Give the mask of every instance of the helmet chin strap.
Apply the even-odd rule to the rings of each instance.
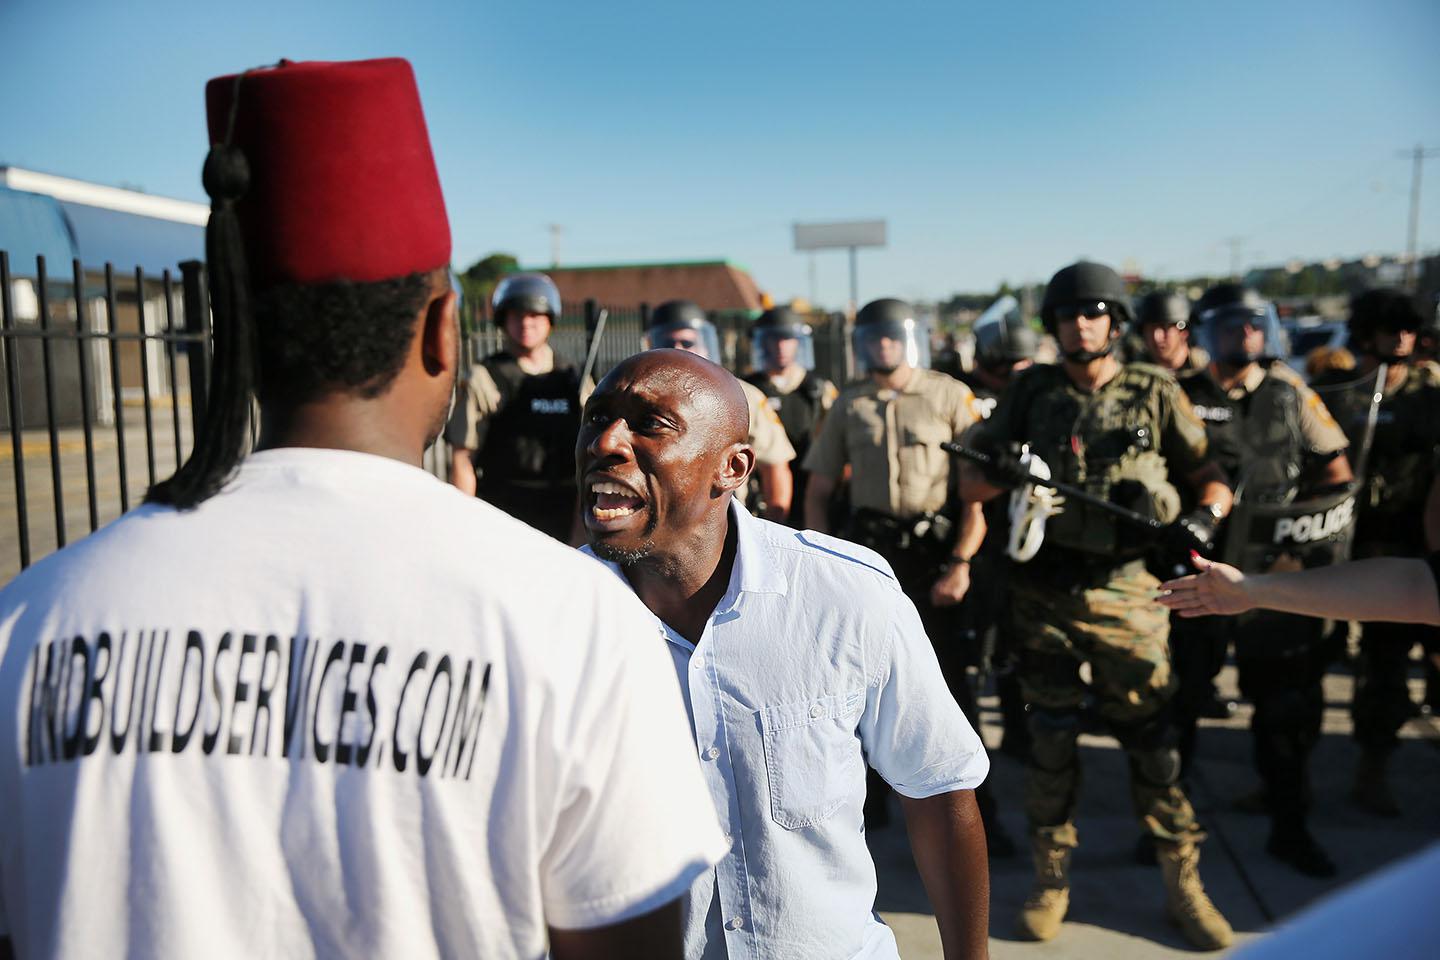
[[[1113,354],[1115,340],[1112,338],[1106,342],[1105,348],[1098,351],[1082,350],[1069,351],[1062,354],[1065,360],[1076,363],[1088,363]]]

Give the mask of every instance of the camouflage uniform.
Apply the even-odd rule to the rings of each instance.
[[[1152,601],[1158,580],[1146,570],[1143,557],[1148,544],[1104,512],[1074,501],[1048,522],[1045,542],[1033,561],[1013,567],[1012,588],[1014,620],[1023,652],[1021,679],[1031,710],[1032,749],[1028,768],[1026,811],[1036,835],[1054,834],[1063,846],[1074,846],[1073,818],[1080,779],[1077,748],[1080,707],[1090,695],[1129,755],[1133,806],[1145,829],[1158,840],[1191,844],[1203,837],[1190,804],[1177,784],[1179,762],[1167,705],[1177,687],[1169,664],[1167,611]],[[1060,366],[1036,366],[1019,373],[978,435],[982,445],[1003,450],[1025,441],[1048,464],[1054,477],[1168,523],[1179,514],[1179,495],[1167,475],[1191,473],[1205,463],[1206,433],[1172,375],[1157,366],[1132,363],[1092,394],[1076,388]],[[1080,663],[1090,662],[1092,681],[1089,691],[1080,678]]]

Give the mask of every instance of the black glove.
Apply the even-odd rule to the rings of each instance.
[[[1030,471],[1020,463],[1019,459],[1008,454],[997,453],[992,455],[990,463],[982,466],[982,472],[988,482],[996,486],[1007,488],[1018,487],[1035,479]]]
[[[1208,507],[1200,507],[1179,518],[1166,529],[1167,541],[1172,548],[1181,553],[1196,552],[1203,554],[1213,550],[1216,532],[1219,522]]]

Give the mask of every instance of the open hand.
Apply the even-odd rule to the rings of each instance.
[[[1199,573],[1167,581],[1160,585],[1160,593],[1155,599],[1159,603],[1187,618],[1209,615],[1233,615],[1254,608],[1245,589],[1245,575],[1234,567],[1206,559],[1192,551],[1191,560]]]

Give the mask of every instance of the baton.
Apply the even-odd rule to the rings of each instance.
[[[599,312],[594,334],[591,339],[581,378],[582,385],[589,380],[593,371],[598,355],[598,350],[604,331],[608,317],[608,309],[602,308]]]
[[[1110,513],[1120,519],[1137,526],[1156,532],[1166,529],[1168,525],[1156,519],[1118,505],[1081,488],[1062,482],[1034,477],[1031,481],[1034,485],[1053,489],[1069,498],[1085,503]],[[941,448],[961,458],[982,466],[989,466],[995,463],[993,456],[958,443],[946,441],[940,444]]]

